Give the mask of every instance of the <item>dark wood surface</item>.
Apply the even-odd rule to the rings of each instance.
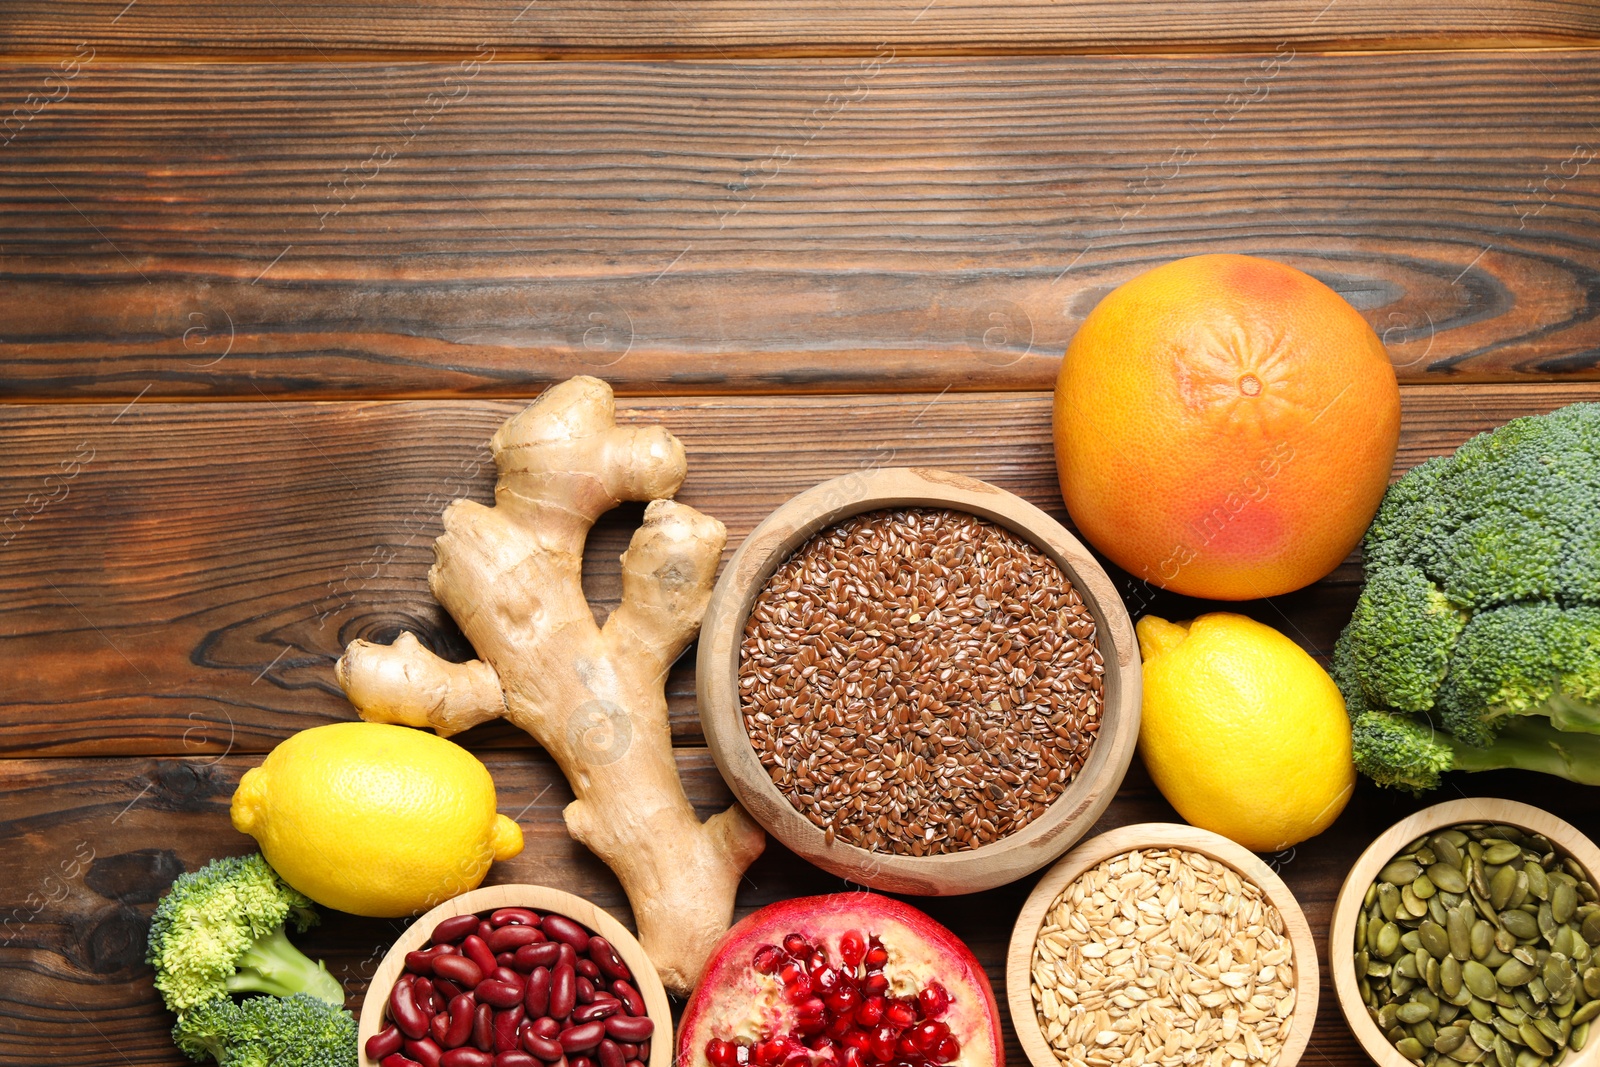
[[[442,653],[466,652],[423,580],[443,501],[490,496],[484,442],[497,423],[550,381],[589,371],[617,383],[625,418],[663,420],[690,449],[684,499],[726,521],[734,543],[786,497],[832,474],[890,464],[940,465],[994,481],[1062,516],[1048,441],[1048,390],[1067,339],[1100,295],[1153,264],[1197,251],[1251,251],[1304,266],[1346,295],[1384,337],[1405,386],[1400,471],[1510,417],[1600,397],[1600,7],[1546,0],[1438,6],[1377,0],[900,2],[685,0],[313,4],[300,0],[18,0],[0,5],[0,859],[0,1065],[179,1065],[141,954],[152,903],[177,872],[251,847],[225,817],[237,777],[291,731],[352,716],[330,679],[333,657],[353,637],[387,640],[409,627]],[[529,847],[491,874],[578,891],[629,919],[616,881],[560,825],[567,787],[527,737],[495,724],[461,738],[487,761]],[[1368,841],[1417,802],[1364,785],[1331,831],[1272,861],[1322,931],[1345,869]],[[1240,607],[1323,655],[1350,611],[1361,572],[1353,559],[1310,590]],[[1027,880],[983,895],[920,902],[970,943],[996,980]],[[330,913],[307,941],[359,997],[396,926]],[[1593,830],[1600,826],[1600,792],[1521,774],[1459,776],[1440,792],[1525,798]],[[690,798],[707,812],[728,801],[699,734],[688,658],[668,678],[674,738]],[[775,846],[750,871],[739,908],[846,887]],[[630,506],[603,520],[588,545],[585,583],[600,613],[617,599],[617,558],[640,512]],[[1137,763],[1099,828],[1173,816]],[[1307,1064],[1364,1063],[1327,989]],[[1132,609],[1185,617],[1214,605],[1145,593],[1121,577]]]
[[[91,59],[70,80],[42,62],[0,63],[0,99],[45,99],[0,152],[0,398],[208,398],[526,395],[574,373],[602,373],[632,394],[1050,388],[1066,339],[1108,289],[1168,258],[1223,249],[1274,256],[1313,272],[1349,298],[1379,330],[1406,380],[1475,381],[1600,377],[1595,265],[1600,255],[1600,130],[1595,127],[1600,50],[1321,54],[1293,49],[1261,55],[529,63],[152,63]]]

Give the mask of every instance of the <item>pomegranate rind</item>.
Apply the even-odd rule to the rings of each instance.
[[[786,934],[798,933],[827,950],[830,961],[839,962],[839,938],[848,931],[879,937],[890,955],[884,970],[893,996],[910,996],[932,979],[947,989],[951,1003],[941,1018],[961,1044],[961,1053],[949,1067],[1005,1067],[998,1010],[990,982],[969,948],[944,926],[914,907],[876,893],[856,892],[790,899],[764,907],[733,926],[716,946],[701,981],[687,1005],[679,1027],[677,1067],[711,1067],[705,1049],[711,1039],[749,1042],[790,1028],[794,1010],[783,999],[779,979],[758,973],[751,964],[757,947],[781,943]],[[815,1067],[826,1067],[826,1060],[814,1058]]]

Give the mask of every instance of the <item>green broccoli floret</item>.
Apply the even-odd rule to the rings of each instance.
[[[225,996],[203,1003],[182,1014],[172,1033],[179,1048],[196,1061],[211,1058],[224,1067],[352,1067],[357,1061],[357,1026],[350,1012],[303,993],[287,997],[259,996],[237,1002]]]
[[[1410,716],[1370,710],[1355,718],[1352,728],[1353,755],[1357,768],[1381,785],[1418,793],[1438,787],[1440,774],[1454,765],[1454,750],[1449,741],[1443,739],[1426,724]]]
[[[291,921],[300,932],[319,921],[310,899],[289,887],[258,854],[219,860],[179,877],[157,907],[150,930],[147,960],[156,969],[155,982],[169,1009],[179,1014],[233,992],[270,994],[281,997],[302,992],[341,1007],[345,995],[338,981],[320,964],[309,959],[288,941],[284,925]]]
[[[1351,675],[1371,705],[1407,711],[1425,711],[1433,706],[1437,690],[1446,673],[1452,652],[1467,618],[1420,570],[1408,564],[1379,569],[1368,581],[1342,638],[1349,649],[1362,651],[1351,664]]]
[[[1600,734],[1600,404],[1586,403],[1514,421],[1465,443],[1454,455],[1430,460],[1409,472],[1390,488],[1363,542],[1368,578],[1351,620],[1334,647],[1332,670],[1353,719],[1357,766],[1379,783],[1416,790],[1433,788],[1441,771],[1525,767],[1581,781],[1600,780],[1600,743],[1591,735]]]

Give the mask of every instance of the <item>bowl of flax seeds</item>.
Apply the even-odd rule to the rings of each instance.
[[[1131,622],[1105,571],[1070,533],[1038,508],[995,486],[948,472],[895,468],[844,476],[802,493],[769,516],[736,551],[714,591],[702,630],[697,671],[702,724],[717,764],[745,808],[788,848],[837,875],[873,888],[923,894],[970,892],[1003,884],[1045,865],[1072,845],[1102,812],[1128,768],[1138,730],[1139,666]]]

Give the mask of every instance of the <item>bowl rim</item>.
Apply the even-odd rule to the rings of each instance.
[[[1051,862],[1087,832],[1112,799],[1130,765],[1138,733],[1141,695],[1140,659],[1131,619],[1109,576],[1080,541],[1048,514],[1015,494],[968,476],[927,468],[898,467],[861,471],[829,479],[791,498],[763,520],[736,549],[712,593],[701,630],[697,659],[697,694],[702,728],[714,760],[738,800],[759,824],[792,851],[833,874],[875,889],[918,895],[943,895],[981,891],[1014,881]],[[738,689],[739,639],[755,597],[778,567],[815,532],[854,515],[893,507],[939,507],[984,517],[1028,540],[1052,558],[1076,588],[1094,619],[1105,671],[1100,732],[1087,760],[1064,793],[1024,829],[974,850],[923,857],[877,853],[838,841],[832,843],[773,786],[745,732]]]
[[[1533,805],[1497,798],[1463,798],[1432,805],[1402,819],[1378,836],[1360,855],[1343,882],[1335,902],[1329,933],[1330,968],[1337,1001],[1348,1025],[1368,1056],[1380,1067],[1417,1067],[1395,1049],[1368,1014],[1360,996],[1354,965],[1355,922],[1368,886],[1374,881],[1379,871],[1407,844],[1426,833],[1464,823],[1484,823],[1508,825],[1541,834],[1585,868],[1592,880],[1600,869],[1600,848],[1573,825]],[[1600,1039],[1563,1061],[1564,1067],[1591,1067],[1596,1062]],[[1349,953],[1335,953],[1340,944],[1352,947]]]
[[[366,1040],[383,1028],[383,1014],[392,986],[403,970],[405,953],[421,948],[439,922],[462,914],[474,914],[506,907],[526,907],[559,914],[577,922],[609,941],[635,976],[633,984],[644,998],[649,1016],[659,1028],[653,1037],[648,1067],[670,1067],[675,1047],[670,1005],[656,969],[634,936],[605,910],[583,898],[552,887],[522,883],[507,883],[480,887],[452,897],[415,919],[389,948],[369,982],[358,1021],[358,1067],[380,1067],[366,1054]]]
[[[1135,823],[1116,828],[1084,841],[1054,864],[1034,887],[1018,915],[1008,947],[1005,974],[1009,1015],[1025,1055],[1034,1067],[1062,1067],[1046,1039],[1031,995],[1032,949],[1047,912],[1063,890],[1084,873],[1109,858],[1134,850],[1174,848],[1197,852],[1232,869],[1238,876],[1256,884],[1281,915],[1296,971],[1290,1032],[1272,1067],[1294,1067],[1308,1047],[1314,1029],[1320,994],[1320,968],[1314,935],[1296,897],[1274,870],[1248,849],[1216,833],[1185,824],[1171,823]]]

